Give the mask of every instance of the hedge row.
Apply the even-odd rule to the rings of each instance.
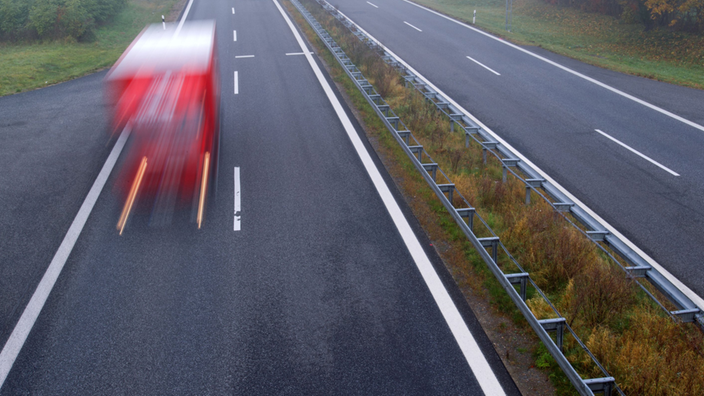
[[[626,22],[642,22],[647,30],[657,27],[669,27],[679,30],[702,33],[704,29],[704,0],[544,0],[549,3],[570,6],[584,10],[613,16],[622,19]]]
[[[91,36],[94,28],[106,22],[116,15],[126,5],[126,0],[0,0],[0,40],[7,41],[42,39],[63,39],[68,38],[78,40],[84,39]]]

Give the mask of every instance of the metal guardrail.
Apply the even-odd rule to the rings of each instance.
[[[579,393],[583,395],[593,395],[596,391],[610,396],[613,390],[623,393],[614,380],[600,364],[539,288],[508,251],[485,221],[455,187],[447,176],[384,100],[329,34],[297,0],[291,0],[334,56],[389,130],[476,249],[491,271]],[[582,379],[562,352],[565,335],[571,335],[605,376],[599,378]],[[536,318],[526,303],[527,288],[530,284],[550,306],[557,317],[540,320]],[[499,248],[507,255],[515,266],[517,272],[507,274],[497,265]],[[468,137],[481,134],[481,128],[475,125],[463,122],[459,115],[452,113],[448,115],[463,128]],[[491,233],[492,237],[478,238],[474,232],[474,221],[476,217]],[[351,23],[337,14],[332,6],[324,2],[323,6],[349,28],[353,27]],[[484,153],[497,148],[497,143],[487,140],[482,143]],[[516,162],[509,158],[502,161],[505,170]],[[371,42],[360,31],[354,33],[367,43]],[[466,205],[458,208],[452,204],[458,198]],[[437,101],[438,106],[445,109],[450,109],[446,102]],[[413,76],[407,76],[407,81],[413,83]],[[440,176],[445,180],[442,184],[438,182]],[[555,332],[555,340],[550,336],[551,332]]]
[[[453,121],[453,131],[455,122],[465,132],[467,145],[470,139],[482,145],[485,159],[488,152],[500,161],[504,169],[504,180],[508,171],[526,184],[528,203],[531,191],[536,193],[547,202],[568,221],[584,234],[631,278],[635,280],[641,289],[671,318],[684,322],[693,322],[704,331],[704,311],[665,276],[649,264],[647,260],[616,235],[610,232],[607,227],[571,199],[556,186],[542,177],[538,171],[520,159],[518,155],[501,143],[495,140],[492,134],[486,131],[439,93],[417,76],[379,42],[370,36],[359,26],[325,0],[320,0],[320,4],[346,25],[358,38],[382,54],[382,58],[405,76],[406,80],[422,93]],[[645,279],[664,295],[676,309],[672,310],[665,307],[663,303],[637,280],[641,278]],[[564,213],[572,215],[587,231],[577,227]],[[627,265],[623,265],[619,260],[615,258],[611,251],[615,252]],[[526,177],[521,177],[514,169],[518,169]],[[548,199],[540,190],[553,199]]]

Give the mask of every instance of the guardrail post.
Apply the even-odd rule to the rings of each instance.
[[[487,161],[487,150],[492,150],[496,149],[497,145],[497,142],[492,142],[488,141],[486,142],[482,142],[483,159],[483,163],[486,165]]]
[[[386,117],[387,122],[388,122],[392,125],[393,125],[395,130],[398,130],[399,121],[399,117]]]
[[[473,220],[475,212],[475,208],[455,208],[456,211],[458,215],[462,218],[467,218],[467,223],[470,231],[473,233]]]
[[[422,163],[422,160],[423,146],[408,146],[408,149],[417,156],[419,162]]]
[[[521,299],[525,302],[527,298],[527,282],[529,278],[529,274],[524,272],[522,273],[505,274],[505,276],[509,282],[513,285],[520,285],[520,293]]]
[[[558,212],[569,212],[571,209],[575,204],[573,203],[560,202],[556,202],[552,204]]]
[[[519,160],[517,159],[510,159],[506,158],[501,160],[502,162],[502,180],[505,184],[507,180],[507,173],[508,167],[516,167]]]
[[[405,142],[407,146],[408,145],[410,144],[410,131],[406,130],[402,131],[397,131],[397,133],[401,139],[402,138]]]
[[[605,237],[609,234],[609,231],[606,231],[599,230],[595,231],[586,231],[587,236],[589,236],[593,241],[597,242],[601,242],[605,241]]]
[[[566,324],[566,319],[562,317],[558,318],[540,320],[538,321],[545,331],[547,332],[556,331],[556,344],[561,351],[563,350],[564,328]]]
[[[451,132],[454,132],[454,126],[457,122],[460,127],[459,121],[462,120],[462,114],[450,114],[449,116],[451,120]]]
[[[694,322],[695,318],[695,316],[702,312],[699,308],[694,308],[692,309],[687,309],[675,311],[671,311],[670,313],[674,316],[678,317],[683,323],[689,323]]]
[[[451,205],[454,207],[453,202],[453,192],[455,188],[455,184],[438,184],[437,186],[440,190],[441,192],[449,194],[448,195],[448,199]]]
[[[583,380],[584,384],[593,392],[598,392],[602,393],[606,396],[610,396],[615,385],[615,379],[612,377],[605,377],[603,378],[599,378],[589,379]]]
[[[641,278],[646,276],[646,272],[652,268],[649,266],[632,266],[630,267],[626,267],[624,268],[627,273],[631,275],[629,276]]]
[[[488,248],[486,247],[491,247],[492,249],[492,258],[495,264],[497,264],[498,254],[498,249],[499,237],[487,237],[485,238],[477,238],[483,247]]]
[[[424,163],[426,164],[422,164],[423,168],[430,174],[434,182],[435,180],[436,182],[436,176],[438,167],[438,163]]]
[[[468,148],[469,146],[471,134],[472,135],[478,134],[479,128],[477,127],[464,127],[465,133],[465,147]]]
[[[542,179],[527,179],[525,180],[526,184],[526,205],[530,205],[531,188],[538,188],[542,187],[542,183],[546,180]]]

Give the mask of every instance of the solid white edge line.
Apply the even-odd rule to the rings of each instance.
[[[183,15],[181,21],[180,21],[174,34],[174,36],[177,36],[181,29],[183,25],[184,24],[193,2],[193,0],[189,0],[189,2]]]
[[[422,32],[422,30],[411,24],[405,21],[404,20],[404,24],[405,24],[411,27],[420,32]]]
[[[496,75],[500,76],[500,73],[497,72],[490,68],[478,61],[468,56],[466,56],[468,59],[474,62],[479,65],[488,70]]]
[[[561,69],[565,71],[624,97],[642,105],[690,126],[699,130],[704,131],[704,126],[698,124],[638,98],[617,89],[553,61],[531,52],[514,44],[480,30],[464,23],[451,18],[438,12],[408,0],[404,0],[405,2],[420,8],[458,24],[497,41],[529,55]]]
[[[368,4],[376,8],[380,8],[378,6],[368,1],[367,2]]]
[[[393,196],[378,170],[344,110],[295,27],[286,14],[277,0],[272,0],[277,7],[289,26],[301,48],[306,54],[307,59],[327,97],[337,114],[344,128],[391,217],[423,278],[474,375],[484,393],[490,395],[504,395],[505,393],[482,352],[440,279]]]
[[[233,41],[236,42],[237,40],[237,35],[236,30],[233,30]]]
[[[126,127],[122,132],[85,199],[41,280],[11,334],[0,353],[0,387],[1,389],[15,361],[49,296],[101,192],[121,152],[130,133],[130,128]]]
[[[238,94],[239,93],[238,82],[238,71],[234,71],[234,94]]]
[[[658,162],[643,154],[615,138],[596,128],[595,131],[606,137],[616,143],[627,149],[637,155],[662,169],[675,176],[680,176],[679,174],[666,167]]]
[[[240,56],[235,56],[236,59],[247,58],[253,58],[256,56],[254,55],[238,55]]]
[[[479,126],[505,147],[515,153],[518,158],[540,174],[540,176],[558,189],[567,197],[598,222],[602,224],[608,231],[619,239],[667,279],[695,304],[698,308],[704,310],[704,300],[652,258],[622,234],[614,227],[603,219],[553,179],[549,175],[539,168],[499,136],[451,98],[389,49],[357,24],[352,22],[359,30],[375,41],[378,45],[395,58],[409,70],[435,91],[446,98],[449,102],[465,115],[471,119]],[[351,19],[338,10],[339,13],[351,21]]]

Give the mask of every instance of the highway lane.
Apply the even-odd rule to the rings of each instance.
[[[106,72],[100,72],[86,77],[43,89],[0,98],[0,202],[0,344],[4,344],[62,240],[77,211],[112,147],[106,132],[102,90],[102,80]]]
[[[698,265],[704,252],[701,242],[704,238],[704,157],[700,154],[704,143],[704,131],[663,114],[487,36],[462,26],[401,0],[385,0],[368,3],[343,0],[334,4],[344,13],[493,130],[630,239],[699,295],[704,294],[704,268]],[[704,126],[704,92],[617,73],[591,66],[533,47],[525,49],[687,119]],[[675,176],[598,133],[597,128],[680,175]]]
[[[135,215],[121,238],[114,229],[123,202],[107,188],[101,195],[57,283],[2,388],[0,394],[222,394],[326,394],[349,393],[378,394],[481,394],[476,380],[387,211],[305,58],[296,54],[299,48],[272,1],[195,1],[188,19],[217,18],[224,117],[218,193],[210,204],[203,230],[196,230],[187,213],[178,213],[170,226],[150,227],[148,213]],[[478,340],[508,394],[518,393],[485,337]],[[241,230],[233,230],[234,168],[241,169]],[[17,319],[2,317],[11,328]],[[471,319],[467,306],[460,311]],[[113,174],[106,185],[116,182]]]

